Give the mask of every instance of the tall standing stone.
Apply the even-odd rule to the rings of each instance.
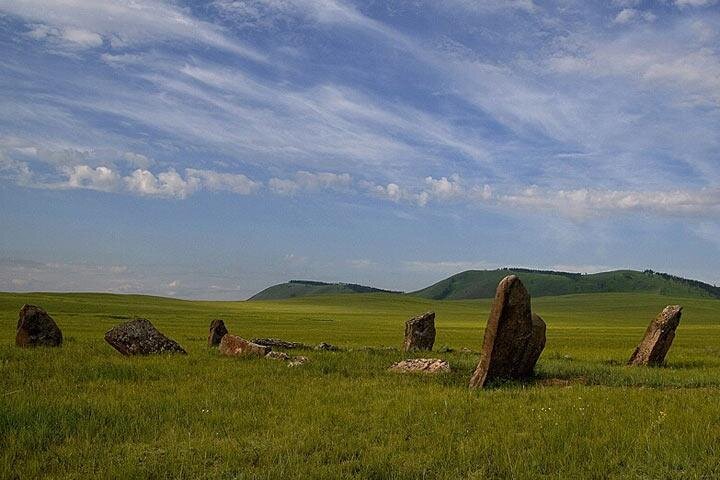
[[[209,329],[208,346],[212,347],[216,347],[220,344],[222,337],[226,335],[228,332],[223,320],[219,319],[214,319],[216,320],[212,320]]]
[[[63,339],[62,333],[53,318],[43,309],[33,305],[24,305],[19,312],[19,317],[16,329],[16,345],[21,347],[36,346],[61,346]]]
[[[106,332],[105,339],[111,346],[124,355],[142,355],[166,353],[177,353],[186,354],[186,352],[178,343],[164,335],[154,327],[150,321],[142,318],[139,318],[119,325]]]
[[[511,275],[503,279],[498,286],[485,332],[480,360],[470,381],[470,388],[484,387],[489,381],[497,378],[518,379],[530,377],[545,343],[545,322],[538,316],[533,320],[529,294],[518,277]]]
[[[677,305],[673,306],[667,306],[650,324],[646,330],[643,340],[637,347],[629,360],[628,365],[632,365],[653,366],[662,365],[675,337],[675,332],[679,324],[682,313],[682,306]]]
[[[406,321],[405,326],[405,334],[403,347],[404,351],[425,350],[430,351],[433,347],[436,335],[435,322],[435,312],[427,312],[423,314],[412,318]]]

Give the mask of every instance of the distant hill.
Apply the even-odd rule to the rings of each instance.
[[[360,293],[401,293],[361,285],[344,283],[329,283],[313,281],[297,280],[292,280],[288,282],[272,286],[258,293],[248,300],[278,300],[315,295],[341,294]]]
[[[651,293],[677,297],[720,298],[720,288],[706,283],[648,270],[644,271],[622,270],[591,274],[586,274],[518,268],[504,268],[495,270],[472,270],[459,273],[426,288],[405,295],[437,300],[455,300],[493,298],[498,284],[505,276],[514,274],[519,276],[533,297],[597,293]],[[349,294],[354,293],[402,293],[354,284],[294,280],[270,287],[250,298],[250,300],[278,300],[315,295]]]
[[[431,286],[408,294],[430,299],[449,300],[493,298],[499,281],[507,275],[515,274],[519,276],[533,297],[595,293],[655,293],[663,295],[682,297],[691,297],[720,298],[720,287],[649,270],[644,271],[622,270],[591,274],[586,274],[512,268],[494,270],[471,270],[454,275]]]

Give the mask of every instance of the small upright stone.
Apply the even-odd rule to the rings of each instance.
[[[405,326],[405,334],[403,348],[404,351],[426,350],[428,351],[432,350],[434,343],[436,334],[435,325],[435,312],[427,312],[423,314],[412,318],[406,321]]]
[[[221,340],[228,332],[223,320],[219,319],[216,319],[211,322],[209,330],[208,342],[208,346],[213,347],[219,346]]]
[[[124,355],[143,355],[167,353],[176,353],[185,354],[187,353],[178,343],[164,335],[154,327],[148,319],[138,318],[137,319],[121,324],[106,332],[105,339],[111,346]]]
[[[238,336],[230,334],[227,334],[222,337],[219,347],[219,352],[224,355],[229,356],[247,356],[264,357],[272,351],[271,347],[256,344],[248,341]]]
[[[16,345],[21,347],[38,346],[50,346],[54,347],[62,345],[63,339],[62,333],[52,317],[45,310],[33,305],[24,305],[19,312],[19,317],[16,329]]]
[[[470,388],[481,388],[495,378],[519,379],[531,376],[535,364],[544,346],[544,322],[538,317],[533,321],[529,294],[518,277],[511,275],[503,279],[498,286],[485,332],[480,360],[470,382]]]
[[[675,337],[675,332],[679,324],[682,313],[682,306],[677,305],[673,306],[668,306],[652,321],[646,330],[643,340],[637,347],[629,360],[628,365],[641,366],[655,366],[662,365]]]

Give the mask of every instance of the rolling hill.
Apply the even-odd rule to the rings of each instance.
[[[338,283],[329,283],[313,281],[297,280],[292,280],[288,282],[272,286],[258,293],[248,300],[277,300],[316,295],[342,294],[355,293],[401,293],[356,284]]]
[[[472,270],[459,273],[428,287],[405,295],[435,300],[458,300],[490,298],[494,297],[497,285],[501,279],[510,274],[515,274],[519,276],[533,297],[596,293],[650,293],[677,297],[720,298],[720,288],[706,283],[648,270],[644,271],[622,270],[590,274],[586,274],[518,268],[505,268],[494,270]],[[250,300],[278,300],[315,295],[322,295],[360,293],[402,293],[353,284],[293,280],[289,282],[270,287],[250,298]]]
[[[533,297],[596,293],[653,293],[670,296],[708,298],[720,298],[720,288],[701,282],[647,270],[643,272],[631,270],[622,270],[591,274],[533,270],[518,268],[493,270],[471,270],[454,275],[431,286],[409,294],[425,298],[439,300],[450,300],[492,298],[500,280],[508,275],[515,274],[519,276]]]

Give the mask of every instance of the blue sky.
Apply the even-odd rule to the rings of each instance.
[[[147,293],[209,299],[242,299],[271,284],[295,278],[364,283],[403,291],[418,288],[465,269],[521,266],[591,272],[615,268],[650,268],[720,284],[720,3],[712,0],[611,0],[606,2],[510,0],[412,0],[355,2],[336,0],[219,0],[206,2],[57,0],[0,0],[0,290],[80,290]]]

